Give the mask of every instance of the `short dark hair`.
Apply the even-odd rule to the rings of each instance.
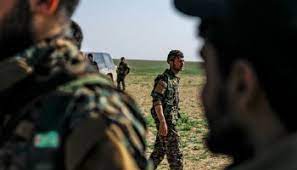
[[[183,53],[179,50],[171,50],[168,55],[167,57],[167,61],[168,63],[172,60],[176,58],[174,57],[179,57],[184,58],[184,57]]]
[[[72,16],[74,12],[80,1],[81,0],[60,0],[59,9],[60,10],[65,11],[67,16],[70,17]]]
[[[297,130],[296,117],[297,119],[297,113],[292,113],[295,109],[297,94],[297,62],[296,64],[297,51],[295,46],[297,42],[297,29],[293,24],[295,23],[289,15],[289,10],[283,7],[281,8],[275,3],[266,3],[258,1],[256,6],[249,6],[245,5],[238,7],[233,16],[224,19],[220,18],[203,18],[200,27],[200,36],[210,41],[217,51],[218,62],[221,75],[225,78],[229,75],[232,65],[239,59],[243,59],[249,62],[255,70],[261,87],[265,92],[270,105],[286,128],[292,132]],[[267,9],[272,16],[267,17]]]
[[[75,43],[78,47],[80,50],[81,46],[83,39],[83,33],[81,27],[76,22],[72,20],[70,24],[71,34],[72,38],[74,39]]]

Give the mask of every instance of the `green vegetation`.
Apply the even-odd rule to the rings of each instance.
[[[166,61],[157,61],[139,60],[128,60],[129,65],[131,68],[131,74],[144,75],[154,75],[158,74],[162,72],[167,68],[168,68],[168,65]],[[199,62],[185,62],[185,68],[182,74],[189,75],[195,75],[199,74],[200,75],[202,73],[200,68],[199,67]],[[114,60],[114,64],[118,64],[119,60]]]
[[[209,156],[209,153],[205,150],[203,142],[203,137],[205,134],[207,130],[207,125],[205,121],[201,119],[193,119],[186,113],[181,113],[181,117],[178,122],[177,125],[178,130],[181,137],[181,141],[182,151],[187,151],[200,150],[204,152],[199,154],[194,154],[194,153],[190,155],[186,154],[186,159],[191,160],[197,160],[204,159]],[[154,121],[151,115],[147,115],[146,117],[146,121],[148,126],[152,131],[153,135],[155,136],[157,132],[156,130]],[[153,143],[148,144],[149,150],[153,150]]]
[[[199,128],[195,130],[201,130],[201,128],[205,128],[207,126],[206,121],[202,120],[194,119],[190,118],[186,113],[181,113],[181,117],[179,121],[178,122],[177,126],[179,127],[180,131],[189,131],[193,129],[194,128]]]

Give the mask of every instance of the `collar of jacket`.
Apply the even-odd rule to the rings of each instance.
[[[180,79],[171,69],[166,69],[164,73],[170,76],[171,77],[172,77]]]

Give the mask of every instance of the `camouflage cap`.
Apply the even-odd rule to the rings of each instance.
[[[179,57],[184,58],[184,57],[183,53],[179,50],[171,50],[168,55],[167,59],[167,63],[168,63],[176,57],[178,56]]]

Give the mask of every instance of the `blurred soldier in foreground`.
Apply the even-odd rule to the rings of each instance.
[[[144,168],[146,162],[144,158],[144,147],[145,124],[134,101],[124,93],[120,93],[110,85],[108,81],[97,73],[85,71],[87,64],[77,48],[77,44],[73,43],[73,37],[68,37],[71,16],[78,4],[78,0],[49,0],[45,1],[37,0],[0,0],[0,47],[1,51],[0,64],[0,111],[1,115],[0,144],[0,170],[55,170],[128,169],[137,169]]]
[[[125,77],[129,74],[130,70],[130,69],[124,57],[121,57],[120,62],[117,69],[117,87],[120,91],[121,90],[125,91],[126,86],[125,83]],[[122,88],[121,86],[122,83]]]
[[[178,50],[172,50],[169,54],[167,60],[168,64],[170,65],[170,69],[166,69],[164,73],[158,76],[155,80],[154,88],[151,94],[153,98],[153,107],[152,105],[151,113],[155,121],[158,132],[156,138],[154,149],[150,157],[154,164],[154,168],[156,169],[163,159],[166,154],[168,161],[171,170],[179,170],[183,169],[183,157],[182,153],[180,149],[180,142],[179,135],[176,128],[176,123],[179,117],[179,110],[178,106],[179,102],[179,82],[180,78],[176,76],[183,69],[184,61],[184,57],[182,52]]]
[[[241,170],[297,170],[297,127],[296,120],[297,76],[296,48],[297,36],[297,1],[293,0],[219,0],[215,1],[205,0],[175,0],[175,4],[179,10],[187,14],[200,17],[202,21],[199,29],[200,35],[205,41],[201,53],[204,60],[207,80],[202,96],[209,127],[209,133],[207,139],[207,146],[212,152],[230,155],[233,159],[233,163],[226,169]]]

